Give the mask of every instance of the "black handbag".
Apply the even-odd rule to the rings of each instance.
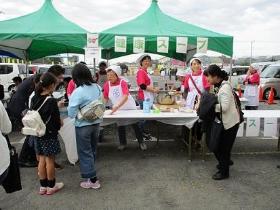
[[[219,145],[221,140],[222,132],[224,131],[224,127],[222,119],[222,107],[220,103],[220,120],[217,116],[213,122],[212,120],[210,132],[208,136],[208,138],[207,145],[210,151],[213,152],[217,151]]]
[[[18,162],[18,155],[16,151],[15,147],[11,146],[11,145],[7,138],[5,139],[7,139],[10,151],[10,164],[8,168],[8,173],[5,179],[2,184],[7,194],[8,193],[12,193],[17,191],[22,190],[21,180]]]

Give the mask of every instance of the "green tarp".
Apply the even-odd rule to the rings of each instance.
[[[188,37],[188,53],[192,54],[192,55],[196,53],[196,49],[197,37],[201,37],[208,38],[208,50],[210,50],[224,54],[231,57],[233,53],[233,37],[231,36],[225,35],[201,28],[191,24],[178,20],[163,13],[160,9],[156,0],[152,0],[151,6],[141,15],[132,20],[103,31],[99,35],[99,42],[101,47],[103,48],[102,53],[102,58],[110,59],[134,53],[133,52],[133,37],[145,37],[145,52],[159,54],[184,61],[186,58],[186,54],[182,53],[176,53],[176,37]],[[115,52],[114,48],[115,36],[127,36],[127,50],[125,53]],[[157,53],[157,37],[164,36],[169,37],[169,49],[168,53]]]
[[[64,53],[84,53],[84,48],[86,44],[87,35],[87,31],[75,24],[69,21],[59,14],[52,4],[52,0],[45,0],[45,2],[39,10],[33,13],[20,17],[4,21],[0,21],[0,50],[11,53],[18,57],[23,59],[32,60],[46,56]]]

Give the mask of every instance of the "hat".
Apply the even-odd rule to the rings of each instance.
[[[187,73],[185,70],[180,69],[180,70],[177,71],[176,76],[180,76],[185,77]]]
[[[254,70],[259,71],[260,71],[261,68],[259,67],[261,66],[255,63],[254,63],[250,65]]]
[[[202,62],[199,58],[195,57],[191,59],[190,62],[190,66],[191,66],[193,61],[196,60],[200,61],[201,64]]]
[[[148,54],[144,54],[142,55],[138,58],[136,62],[140,65],[138,66],[141,66],[141,61],[142,63],[143,59],[147,57],[151,59],[151,56]]]
[[[111,70],[115,73],[116,73],[117,76],[120,77],[122,73],[122,71],[120,67],[121,66],[113,65],[111,66],[109,66],[106,70],[106,71]]]

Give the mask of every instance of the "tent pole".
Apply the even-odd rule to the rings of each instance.
[[[230,81],[231,83],[232,74],[232,70],[233,60],[231,55],[230,62],[230,72],[229,70],[230,76]]]

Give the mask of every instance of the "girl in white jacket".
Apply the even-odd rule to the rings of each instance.
[[[1,101],[0,102],[0,152],[1,156],[0,161],[0,184],[2,184],[2,182],[5,178],[7,174],[7,170],[10,164],[10,157],[8,145],[5,136],[4,138],[4,134],[7,134],[11,132],[12,126],[10,120],[6,111]]]

